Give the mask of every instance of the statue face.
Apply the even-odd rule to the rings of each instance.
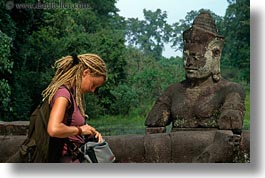
[[[212,52],[213,51],[209,49],[200,44],[196,43],[192,43],[190,44],[186,44],[184,48],[184,66],[186,73],[186,77],[192,79],[196,79],[205,78],[211,76],[214,66],[214,62]]]

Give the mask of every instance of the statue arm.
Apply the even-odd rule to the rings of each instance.
[[[149,113],[146,119],[145,124],[148,127],[164,127],[170,124],[171,123],[170,114],[171,101],[169,96],[165,93],[159,97],[155,104]]]
[[[230,87],[231,91],[226,95],[225,100],[221,109],[220,117],[218,121],[219,130],[220,129],[226,130],[230,129],[233,130],[237,130],[241,131],[243,124],[245,109],[245,93],[242,87],[238,85],[239,86],[234,87]]]

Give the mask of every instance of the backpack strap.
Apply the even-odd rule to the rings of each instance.
[[[60,138],[52,137],[50,138],[50,142],[49,155],[48,153],[49,159],[48,157],[49,162],[54,162],[52,163],[59,162],[61,155],[64,143],[67,143],[68,145],[68,138]],[[71,104],[70,102],[70,107],[67,108],[67,118],[66,125],[69,126],[71,125],[72,119],[72,115],[74,111],[74,104],[73,95],[71,91],[65,86],[64,86],[68,91],[70,94],[70,98]]]
[[[70,138],[65,138],[65,140],[64,140],[67,145],[68,149],[68,154],[69,152],[72,156],[72,160],[78,159],[79,157],[79,153],[78,149],[80,146],[79,144],[71,142],[69,139]],[[73,96],[73,92],[72,92],[66,87],[65,87],[69,92],[70,93],[71,105],[69,109],[68,108],[67,117],[67,124],[65,125],[70,126],[72,121],[72,116],[74,109],[74,103]]]
[[[81,145],[81,144],[71,142],[69,139],[70,138],[65,138],[64,140],[67,145],[68,152],[72,157],[72,161],[77,160],[75,159],[79,159],[80,162],[82,162],[82,156],[78,149]],[[72,119],[72,115],[74,110],[74,106],[73,95],[71,91],[66,87],[65,88],[69,91],[71,98],[70,96],[71,100],[71,105],[69,109],[68,108],[67,124],[69,126],[71,125]]]
[[[74,111],[74,104],[73,95],[71,91],[65,86],[64,86],[68,91],[70,95],[70,99],[71,103],[70,102],[70,107],[67,111],[67,120],[66,125],[69,126],[71,125],[72,119],[72,115]]]

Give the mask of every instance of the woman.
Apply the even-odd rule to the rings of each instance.
[[[47,88],[43,92],[42,94],[44,98],[48,98],[51,109],[50,116],[47,129],[48,133],[51,137],[62,138],[67,138],[64,144],[61,157],[59,162],[79,162],[79,159],[73,155],[72,144],[79,146],[84,143],[84,139],[83,135],[86,135],[90,137],[95,137],[100,143],[102,140],[102,136],[95,128],[85,123],[85,108],[84,93],[92,93],[105,82],[107,77],[106,70],[106,64],[100,57],[94,54],[83,54],[81,55],[73,55],[64,57],[55,62],[55,66],[57,70],[53,79]],[[67,119],[68,111],[72,104],[73,110],[71,121],[71,123],[67,123]]]

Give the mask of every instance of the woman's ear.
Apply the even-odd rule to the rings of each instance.
[[[90,74],[90,70],[89,69],[85,69],[83,72],[82,76],[85,77],[85,76]]]

